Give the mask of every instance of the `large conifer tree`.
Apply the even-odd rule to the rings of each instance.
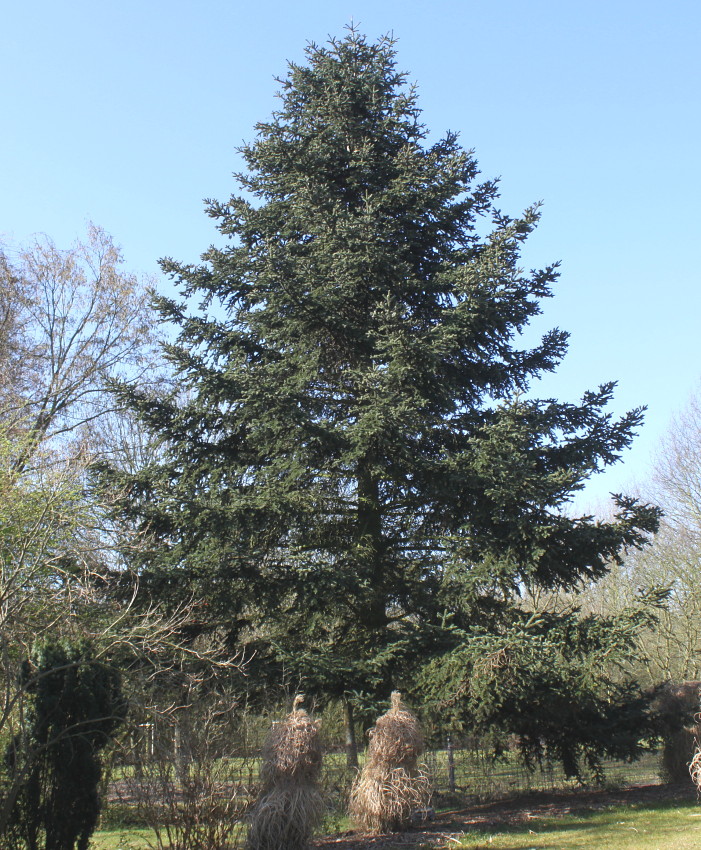
[[[449,649],[471,627],[496,630],[514,618],[514,601],[525,587],[572,588],[603,574],[625,546],[638,545],[655,523],[655,511],[621,498],[618,517],[606,523],[564,512],[571,494],[627,447],[643,414],[639,409],[616,421],[606,410],[612,384],[586,394],[579,405],[531,398],[532,379],[555,368],[566,351],[566,333],[554,329],[532,348],[519,346],[520,333],[538,312],[557,276],[556,265],[526,274],[519,266],[519,250],[539,218],[535,207],[514,220],[496,210],[497,184],[477,181],[477,164],[452,133],[429,145],[414,91],[396,68],[392,41],[369,42],[352,30],[345,39],[309,48],[305,65],[292,65],[281,83],[281,107],[241,152],[248,169],[237,178],[245,194],[207,207],[229,245],[208,250],[201,265],[162,264],[180,289],[182,300],[160,298],[162,316],[180,328],[170,353],[185,392],[178,400],[131,398],[147,425],[162,436],[163,461],[131,481],[126,511],[154,534],[158,543],[141,567],[163,593],[192,587],[209,598],[209,611],[242,639],[260,644],[260,657],[284,662],[320,689],[337,695],[381,692],[419,658]]]

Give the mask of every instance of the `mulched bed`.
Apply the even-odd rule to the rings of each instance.
[[[653,804],[668,802],[695,800],[697,795],[692,785],[648,785],[632,787],[616,791],[579,791],[567,793],[535,793],[493,802],[473,805],[463,809],[438,813],[433,820],[405,833],[389,836],[370,836],[354,832],[317,840],[312,846],[321,850],[388,850],[392,848],[417,847],[423,844],[442,846],[456,846],[456,839],[469,828],[497,830],[501,827],[524,824],[533,819],[555,817],[607,808],[614,805]]]

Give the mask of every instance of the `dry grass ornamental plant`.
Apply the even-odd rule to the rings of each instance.
[[[275,723],[264,746],[261,770],[262,788],[251,816],[246,850],[304,850],[323,814],[323,798],[318,784],[322,763],[322,753],[318,722],[313,721],[301,707],[303,695],[296,695],[292,712],[281,722]]]
[[[366,764],[354,784],[351,794],[350,813],[353,820],[368,831],[376,834],[402,830],[410,825],[413,813],[427,810],[431,794],[430,780],[422,765],[417,764],[425,746],[418,720],[401,702],[401,694],[396,691],[391,694],[391,709],[379,718],[371,732]]]
[[[700,795],[701,793],[701,748],[697,742],[694,755],[689,765],[689,772],[693,783],[696,787]]]

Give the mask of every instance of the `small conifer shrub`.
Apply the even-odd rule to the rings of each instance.
[[[119,673],[95,659],[90,643],[48,639],[36,643],[29,659],[24,662],[20,678],[28,696],[25,727],[8,745],[5,752],[5,771],[17,789],[6,832],[0,838],[2,848],[27,848],[31,850],[88,850],[91,836],[96,827],[101,805],[98,789],[102,776],[101,753],[111,742],[126,713],[126,702],[122,694]]]

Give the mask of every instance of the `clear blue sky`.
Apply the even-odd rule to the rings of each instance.
[[[254,136],[254,122],[266,119],[276,104],[274,75],[285,75],[286,60],[302,60],[305,43],[342,35],[350,20],[371,38],[392,32],[398,40],[399,64],[418,84],[424,120],[434,137],[456,129],[465,147],[474,148],[484,175],[502,177],[502,208],[513,215],[535,200],[544,200],[544,216],[524,258],[528,267],[562,259],[562,276],[556,297],[547,302],[541,327],[559,326],[572,332],[570,352],[556,375],[536,386],[538,393],[575,401],[584,391],[612,378],[620,382],[613,411],[648,404],[647,424],[625,460],[586,491],[591,504],[647,474],[650,457],[670,418],[697,386],[700,374],[701,281],[699,271],[701,4],[696,0],[657,2],[614,0],[576,3],[565,0],[436,0],[432,3],[343,0],[247,3],[219,0],[109,0],[105,2],[31,0],[4,5],[0,47],[2,131],[0,135],[0,237],[18,242],[39,231],[67,246],[90,219],[114,234],[131,269],[152,273],[161,255],[193,262],[215,237],[211,222],[202,212],[203,197],[226,198],[235,189],[231,174],[241,166],[234,148]]]

